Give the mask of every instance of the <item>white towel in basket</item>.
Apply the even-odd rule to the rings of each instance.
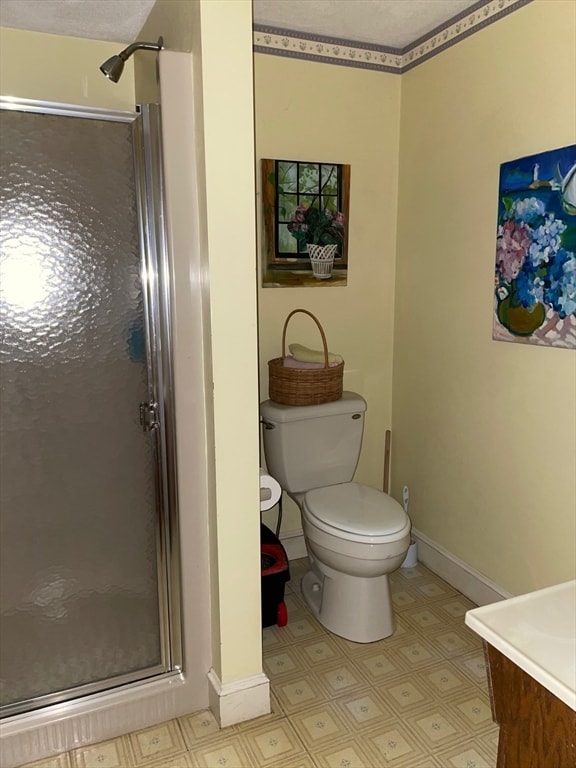
[[[290,352],[293,358],[301,362],[316,363],[322,363],[324,366],[324,351],[320,350],[313,350],[301,344],[294,343],[289,345]],[[342,356],[334,353],[328,352],[328,357],[329,365],[337,365],[343,362]]]

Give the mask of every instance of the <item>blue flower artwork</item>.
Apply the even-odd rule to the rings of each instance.
[[[576,144],[503,163],[500,168],[496,254],[493,335],[496,340],[521,342],[540,345],[576,349]]]

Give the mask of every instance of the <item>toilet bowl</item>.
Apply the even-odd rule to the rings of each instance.
[[[268,470],[299,507],[311,570],[304,576],[301,586],[304,598],[319,622],[331,632],[354,642],[367,643],[379,640],[393,633],[394,625],[388,577],[404,560],[410,544],[410,520],[400,504],[382,491],[352,481],[360,452],[366,403],[360,395],[345,391],[339,401],[313,406],[286,406],[267,401],[261,404],[264,448]]]
[[[367,643],[392,635],[394,627],[388,575],[399,567],[404,559],[410,542],[410,521],[401,506],[389,496],[375,489],[355,483],[349,483],[309,491],[300,500],[304,535],[313,570],[304,577],[302,585],[303,596],[314,614],[327,629],[354,642]]]

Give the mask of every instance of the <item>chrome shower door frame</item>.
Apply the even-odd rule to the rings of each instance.
[[[0,716],[9,717],[56,704],[64,705],[77,703],[81,698],[125,686],[131,687],[158,678],[181,673],[183,663],[181,617],[180,554],[179,532],[171,319],[170,269],[165,225],[164,186],[161,150],[161,127],[160,106],[156,104],[139,105],[136,113],[4,97],[0,97],[0,109],[132,124],[134,176],[139,234],[140,266],[149,402],[140,405],[149,407],[154,419],[142,424],[152,434],[155,455],[156,517],[156,541],[161,664],[156,666],[45,695],[27,701],[24,708],[20,702],[6,706]]]
[[[148,378],[150,385],[150,401],[156,414],[157,424],[154,429],[156,435],[157,539],[162,660],[167,672],[181,671],[183,662],[181,616],[180,553],[178,513],[176,434],[174,398],[172,323],[169,252],[166,231],[165,191],[162,161],[161,113],[159,104],[144,104],[138,106],[138,115],[133,124],[136,190],[143,271],[141,276],[146,327]]]

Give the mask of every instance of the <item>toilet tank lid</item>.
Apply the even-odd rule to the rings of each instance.
[[[344,391],[341,398],[335,401],[318,405],[292,406],[280,404],[270,400],[265,401],[260,404],[260,415],[269,421],[282,423],[317,418],[334,415],[365,412],[367,407],[366,402],[362,396],[354,392]]]

